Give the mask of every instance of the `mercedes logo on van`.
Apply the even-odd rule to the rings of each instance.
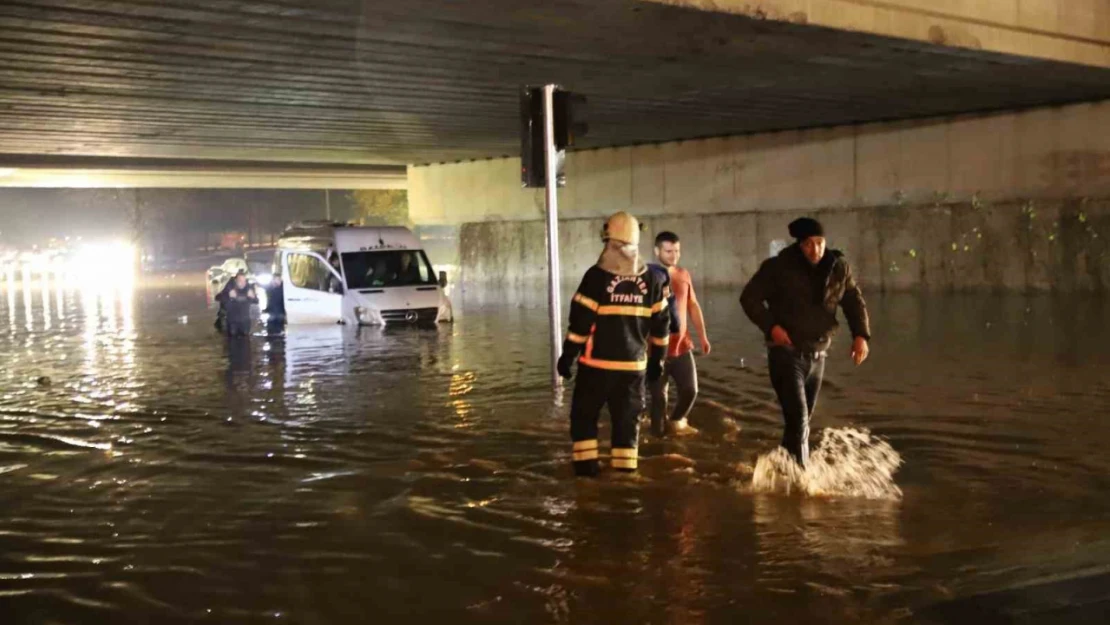
[[[411,310],[406,312],[405,318],[407,322],[413,323],[418,320],[418,315],[416,311]]]

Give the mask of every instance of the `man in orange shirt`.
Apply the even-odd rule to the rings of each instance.
[[[702,311],[695,294],[690,273],[678,265],[681,254],[680,238],[673,232],[665,231],[658,234],[655,240],[655,255],[660,264],[651,266],[654,271],[667,273],[670,282],[672,326],[666,362],[662,376],[652,385],[651,419],[653,432],[659,436],[666,432],[679,435],[697,432],[686,421],[698,393],[697,374],[693,351],[694,345],[690,335],[688,322],[692,321],[700,340],[703,354],[708,355],[711,350]],[[670,378],[674,378],[677,386],[677,403],[664,428],[664,422],[668,407],[668,387]]]

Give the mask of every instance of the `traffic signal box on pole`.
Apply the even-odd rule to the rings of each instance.
[[[521,92],[520,102],[521,122],[521,175],[522,187],[545,187],[544,105],[542,88],[524,87]],[[558,186],[565,186],[564,162],[566,149],[575,145],[576,140],[587,134],[588,126],[585,122],[587,101],[584,96],[561,90],[556,90],[553,97],[555,147],[557,152],[556,175]]]

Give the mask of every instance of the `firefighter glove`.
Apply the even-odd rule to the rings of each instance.
[[[581,351],[581,346],[569,341],[564,342],[562,353],[557,363],[557,371],[560,376],[566,379],[570,379],[573,377],[572,368]]]

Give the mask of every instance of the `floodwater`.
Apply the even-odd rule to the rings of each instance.
[[[1110,341],[1107,308],[1100,300],[1010,296],[871,296],[875,335],[871,361],[851,368],[843,338],[834,346],[815,424],[815,440],[829,427],[827,458],[856,476],[822,491],[753,487],[753,470],[773,460],[780,422],[758,337],[730,292],[704,294],[715,352],[699,361],[702,393],[691,417],[700,435],[665,443],[642,436],[640,476],[574,480],[568,468],[567,405],[555,406],[548,386],[546,316],[543,309],[462,302],[456,323],[435,329],[293,328],[286,337],[230,342],[214,333],[203,290],[118,287],[93,290],[11,285],[0,294],[0,619],[4,623],[682,623],[1106,622],[1110,604]],[[877,470],[879,490],[851,490]]]

